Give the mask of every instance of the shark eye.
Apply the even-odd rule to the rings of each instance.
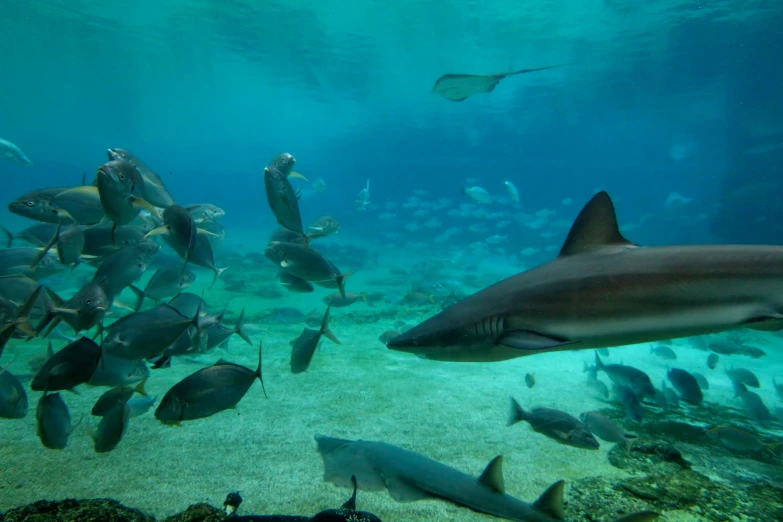
[[[33,207],[35,205],[34,201],[30,200],[29,200],[25,202],[28,207]]]

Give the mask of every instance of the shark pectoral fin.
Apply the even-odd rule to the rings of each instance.
[[[397,477],[387,477],[383,476],[388,491],[391,497],[398,502],[409,502],[431,498],[433,497],[427,492],[415,486],[409,484],[403,480]]]
[[[783,315],[779,314],[770,314],[768,315],[755,317],[747,321],[743,325],[744,327],[760,331],[778,331],[783,329]]]
[[[500,494],[505,494],[504,479],[502,469],[502,463],[503,457],[500,454],[490,461],[481,475],[478,479],[478,482],[482,485],[491,489]]]
[[[503,335],[496,343],[502,345],[515,349],[533,351],[550,351],[565,345],[571,344],[574,342],[566,339],[550,337],[530,330],[518,330],[511,331]]]
[[[551,485],[533,504],[534,508],[558,520],[563,520],[565,517],[563,506],[564,481],[561,480]]]

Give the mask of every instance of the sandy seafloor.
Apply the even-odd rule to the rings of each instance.
[[[80,395],[63,392],[75,424],[83,418],[63,452],[44,449],[35,434],[35,406],[41,394],[29,391],[30,413],[22,420],[0,420],[0,510],[44,499],[109,497],[159,517],[173,514],[198,501],[220,506],[227,493],[238,489],[244,498],[242,514],[306,514],[343,504],[350,492],[323,481],[322,459],[316,450],[315,434],[351,439],[381,440],[423,454],[465,472],[478,475],[493,456],[503,454],[506,492],[530,503],[553,482],[597,475],[623,477],[627,473],[611,466],[606,458],[612,444],[602,443],[600,451],[588,451],[557,444],[523,424],[506,427],[510,395],[526,407],[549,406],[574,414],[607,406],[584,385],[583,361],[592,362],[593,351],[552,353],[492,364],[465,364],[434,362],[386,349],[377,339],[381,333],[392,328],[394,317],[367,324],[352,324],[347,313],[373,310],[359,302],[349,308],[333,309],[332,329],[342,342],[341,346],[324,340],[307,373],[292,375],[289,370],[290,342],[305,325],[248,324],[254,344],[263,338],[265,382],[268,398],[264,399],[260,384],[256,383],[236,408],[177,428],[165,427],[154,418],[152,411],[131,421],[124,439],[114,452],[96,455],[86,431],[99,421],[88,413],[105,388],[79,387]],[[440,500],[397,503],[385,492],[359,492],[358,507],[390,521],[480,521],[492,518]],[[275,306],[294,306],[306,313],[312,309],[325,310],[321,298],[332,291],[320,288],[310,295],[290,294],[276,300],[226,292],[221,281],[204,295],[210,304],[227,304],[235,315],[243,305],[250,317]],[[712,383],[705,400],[740,407],[721,368],[711,371],[706,366],[706,352],[687,348],[687,341],[677,341],[678,367],[706,374]],[[776,404],[771,376],[783,377],[783,340],[767,333],[776,344],[762,345],[769,355],[761,360],[744,357],[721,358],[755,371],[763,383],[759,393],[772,410]],[[658,387],[671,363],[650,355],[648,345],[612,349],[608,362],[623,362],[645,369]],[[154,371],[147,384],[148,393],[161,397],[175,383],[201,366],[178,359],[170,370]],[[234,335],[227,350],[219,349],[200,357],[206,366],[221,357],[255,368],[258,351]],[[42,353],[44,344],[37,340],[25,344],[12,340],[2,363],[20,355],[11,368],[26,373],[25,359]],[[384,271],[383,267],[362,270],[349,280],[348,291],[378,291],[365,283]],[[390,266],[409,266],[412,260],[387,254],[381,262]],[[199,282],[189,290],[198,292],[211,281],[211,273],[199,271]],[[528,390],[522,376],[534,372],[537,385]],[[251,268],[247,277],[269,277],[269,266],[254,276]],[[687,520],[691,518],[670,514],[667,520]],[[393,307],[383,304],[374,310],[386,312]],[[643,427],[628,425],[629,431],[642,431]],[[65,344],[56,340],[56,350]]]

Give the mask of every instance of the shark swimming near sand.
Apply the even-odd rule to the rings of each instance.
[[[395,500],[402,502],[439,498],[467,507],[476,511],[519,522],[551,522],[564,519],[563,496],[565,482],[559,481],[550,486],[534,503],[530,504],[506,494],[502,472],[502,456],[492,459],[482,474],[477,478],[419,454],[382,442],[358,440],[354,441],[316,435],[317,444],[324,463],[324,480],[343,487],[352,487],[355,480],[360,490],[381,491],[386,489]],[[658,513],[645,511],[631,514],[615,522],[643,522],[657,518]]]
[[[577,217],[557,258],[541,266],[503,280],[464,299],[386,343],[388,348],[417,354],[432,360],[478,362],[498,361],[552,351],[612,347],[721,332],[744,327],[772,332],[783,329],[783,247],[756,245],[700,245],[641,247],[627,240],[620,233],[613,203],[606,192],[599,192],[590,200]]]

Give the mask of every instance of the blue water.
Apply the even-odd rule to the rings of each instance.
[[[3,63],[0,90],[0,137],[19,146],[34,164],[28,168],[0,160],[0,191],[6,203],[33,189],[80,184],[83,172],[90,181],[111,147],[128,148],[159,173],[178,204],[211,203],[225,209],[226,240],[218,252],[261,251],[276,223],[264,195],[263,169],[276,153],[291,152],[297,159],[295,170],[327,184],[324,192],[313,192],[309,183],[296,181],[305,223],[325,213],[340,221],[342,238],[383,255],[387,248],[408,267],[432,254],[440,260],[465,255],[478,264],[482,257],[468,247],[480,241],[504,273],[552,259],[568,230],[552,221],[570,222],[595,191],[608,190],[615,202],[620,223],[631,240],[643,245],[722,242],[783,244],[781,193],[783,164],[783,4],[778,0],[706,2],[667,0],[661,2],[508,0],[424,2],[420,0],[345,2],[330,0],[256,2],[248,0],[106,1],[3,0],[0,6],[0,55]],[[559,64],[573,65],[504,79],[493,91],[456,104],[431,92],[436,79],[446,73],[486,74]],[[486,211],[504,214],[496,219],[448,216],[447,211],[472,202],[460,192],[467,185],[483,186],[495,199]],[[401,207],[419,189],[421,201],[450,200],[450,205],[418,219],[411,215],[422,206]],[[33,223],[8,212],[2,204],[0,223],[16,231]],[[358,212],[353,200],[370,179],[371,207]],[[511,180],[519,190],[520,206],[506,202],[503,180]],[[543,229],[524,225],[540,210],[553,211]],[[450,242],[434,242],[436,236],[451,226],[462,229]],[[665,204],[673,192],[685,198],[683,204]],[[476,222],[487,226],[485,232],[465,232]],[[436,216],[443,226],[428,228],[423,223]],[[488,236],[507,236],[503,242],[485,244]],[[385,211],[396,215],[387,221],[377,217]],[[411,222],[423,229],[405,230]]]

